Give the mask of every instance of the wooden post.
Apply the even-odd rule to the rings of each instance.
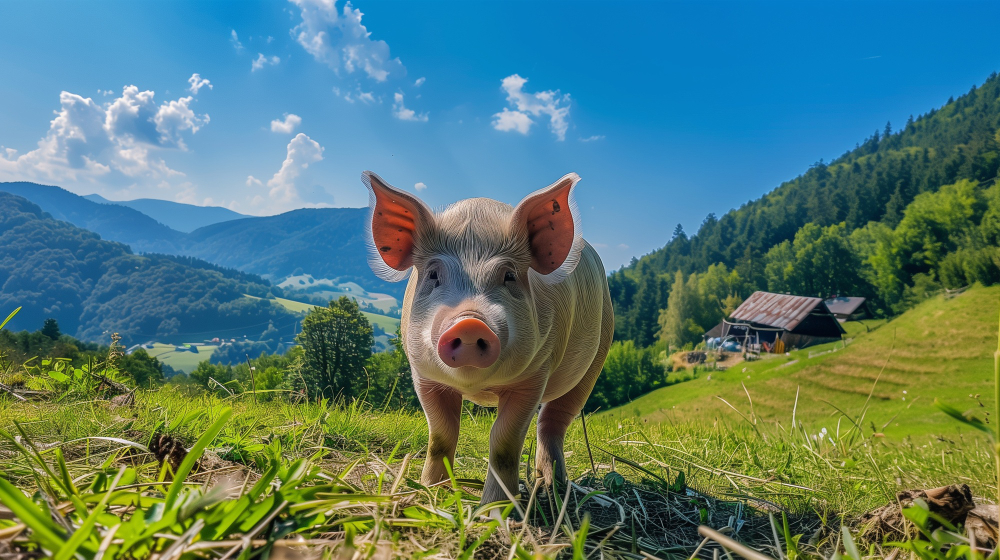
[[[248,354],[245,354],[248,366],[249,373],[251,378],[252,387],[252,391],[254,396],[255,403],[258,402],[256,394],[255,381],[254,369],[249,358]]]

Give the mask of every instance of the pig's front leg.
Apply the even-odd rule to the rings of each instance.
[[[486,480],[481,503],[484,504],[509,499],[501,486],[501,482],[512,495],[516,496],[519,490],[518,483],[518,475],[521,453],[528,428],[539,404],[544,387],[539,386],[499,392],[498,414],[490,434],[490,451],[489,462],[491,467]]]
[[[447,386],[422,379],[417,375],[413,375],[414,386],[428,423],[429,435],[427,457],[421,475],[421,483],[425,485],[435,484],[449,478],[444,463],[445,457],[453,466],[459,433],[463,397],[460,393]]]

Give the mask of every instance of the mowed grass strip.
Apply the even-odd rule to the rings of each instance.
[[[605,414],[613,416],[634,416],[653,422],[690,422],[711,424],[722,419],[732,421],[740,418],[722,399],[749,415],[749,394],[759,421],[789,424],[798,391],[797,418],[809,424],[820,425],[831,430],[846,422],[838,410],[859,415],[870,394],[877,403],[866,417],[866,426],[897,440],[909,435],[954,434],[964,429],[932,405],[936,397],[962,410],[974,409],[984,411],[992,406],[992,354],[997,340],[997,316],[1000,305],[1000,285],[987,288],[977,286],[956,297],[935,296],[869,333],[856,331],[854,342],[843,348],[841,342],[793,352],[789,355],[739,365],[724,372],[702,372],[697,379],[655,391]]]

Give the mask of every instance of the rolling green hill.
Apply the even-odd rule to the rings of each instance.
[[[993,353],[996,349],[1000,286],[985,287],[977,286],[949,300],[942,294],[927,300],[843,348],[842,342],[796,351],[789,355],[742,364],[723,372],[700,373],[696,379],[657,390],[604,414],[638,416],[649,422],[745,422],[722,398],[750,419],[752,413],[762,422],[790,425],[794,408],[797,419],[811,426],[826,426],[829,432],[849,429],[850,423],[837,409],[857,419],[871,392],[870,410],[862,423],[867,434],[874,428],[892,438],[915,434],[955,433],[961,426],[932,405],[936,397],[962,410],[974,410],[981,418],[992,404]]]

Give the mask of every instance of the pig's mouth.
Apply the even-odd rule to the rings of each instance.
[[[437,347],[438,356],[444,364],[452,368],[467,368],[484,369],[493,365],[499,357],[501,346],[499,337],[486,322],[484,317],[476,313],[464,313],[455,319],[449,327],[439,336]]]

